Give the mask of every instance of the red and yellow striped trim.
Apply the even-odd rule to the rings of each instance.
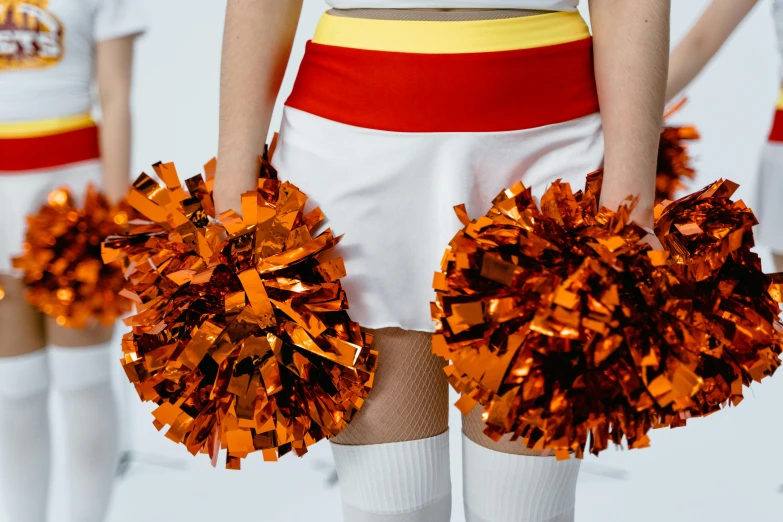
[[[555,13],[519,18],[462,22],[426,22],[358,19],[325,15],[305,54],[294,89],[286,105],[334,121],[364,128],[402,132],[494,132],[526,129],[567,121],[596,113],[598,108],[592,61],[592,42],[586,25],[577,13]]]
[[[57,167],[74,163],[96,159],[100,157],[98,129],[89,114],[85,114],[48,120],[4,124],[0,124],[0,172],[17,172]]]

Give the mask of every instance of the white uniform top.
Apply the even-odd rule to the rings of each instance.
[[[93,78],[94,46],[96,42],[118,38],[143,32],[144,26],[139,4],[140,0],[0,0],[0,123],[45,120],[90,112],[92,106],[91,89]]]
[[[774,0],[773,5],[773,17],[775,24],[778,42],[779,62],[779,73],[783,81],[783,0]]]
[[[450,8],[505,8],[559,11],[575,11],[580,0],[326,0],[327,4],[335,8]]]

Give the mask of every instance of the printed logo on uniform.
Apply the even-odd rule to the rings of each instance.
[[[49,0],[0,0],[0,69],[41,68],[57,64],[62,58],[64,53],[63,42],[64,28],[60,20],[47,10]]]

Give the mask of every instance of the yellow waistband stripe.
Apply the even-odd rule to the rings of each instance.
[[[558,12],[532,16],[492,20],[460,21],[408,21],[363,19],[335,16],[325,13],[319,23],[312,41],[319,44],[367,50],[427,54],[451,54],[492,52],[543,47],[567,43],[590,38],[589,29],[578,12]]]
[[[77,130],[93,126],[95,124],[89,113],[47,120],[0,124],[0,138],[29,138],[45,136]]]
[[[783,90],[781,90],[776,106],[777,110],[783,110]]]

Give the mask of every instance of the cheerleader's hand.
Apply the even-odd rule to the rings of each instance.
[[[663,250],[663,246],[654,233],[654,209],[656,165],[656,158],[651,158],[647,167],[640,170],[624,169],[611,170],[607,168],[604,172],[600,201],[600,206],[610,209],[617,209],[625,205],[630,205],[634,197],[633,206],[629,218],[648,233],[641,241],[647,243],[657,250]],[[627,175],[626,172],[641,172],[638,176]]]

